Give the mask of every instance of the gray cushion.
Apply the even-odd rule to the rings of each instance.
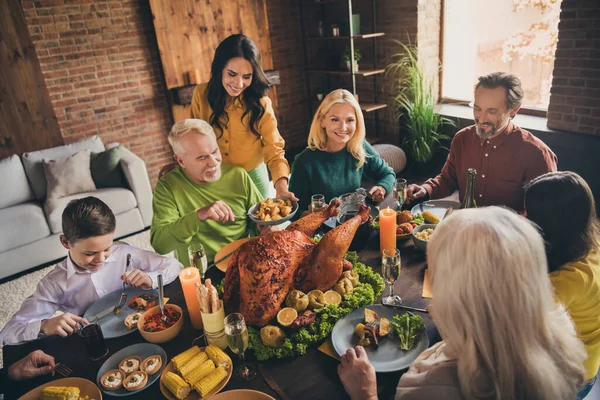
[[[45,158],[47,160],[65,158],[83,150],[89,150],[92,152],[101,152],[106,149],[99,137],[96,135],[86,139],[66,145],[22,154],[22,159],[25,170],[30,183],[36,197],[41,200],[45,198],[46,194],[46,188],[47,184],[42,163]]]
[[[34,242],[51,234],[43,211],[40,205],[36,201],[16,205],[0,210],[0,221],[3,221],[0,225],[0,253],[6,250]]]
[[[406,154],[400,147],[390,144],[377,144],[372,147],[379,155],[394,171],[397,174],[402,171],[405,167],[407,162]]]
[[[16,154],[0,160],[0,188],[8,188],[11,190],[4,190],[0,198],[0,209],[26,202],[35,199],[34,194],[27,180],[24,168],[20,159]]]
[[[91,192],[97,190],[92,177],[90,167],[90,151],[85,150],[68,157],[55,160],[43,160],[44,171],[47,182],[47,201],[60,198],[74,194],[85,192]]]
[[[90,196],[94,196],[107,204],[111,209],[115,215],[128,211],[137,207],[137,201],[132,191],[122,188],[103,188],[92,192],[86,192],[64,197],[57,199],[49,199],[44,206],[44,210],[52,233],[58,233],[62,232],[62,213],[67,204],[72,200]]]

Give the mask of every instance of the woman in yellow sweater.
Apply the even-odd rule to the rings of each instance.
[[[574,172],[565,171],[545,174],[531,181],[525,188],[525,210],[528,218],[540,226],[546,241],[549,272],[557,299],[566,307],[575,325],[578,336],[584,343],[588,356],[585,362],[587,384],[579,394],[578,398],[582,400],[593,387],[600,364],[600,223],[596,215],[596,208],[594,198],[590,188],[584,179]]]
[[[261,67],[259,49],[251,39],[241,34],[234,34],[222,41],[216,49],[211,68],[211,77],[208,83],[199,84],[194,91],[191,107],[191,117],[209,122],[215,130],[224,163],[241,166],[247,171],[263,196],[267,197],[269,179],[265,163],[267,164],[278,196],[298,200],[288,189],[289,165],[284,156],[284,141],[277,128],[277,123],[270,99],[265,94],[269,87],[269,83]]]

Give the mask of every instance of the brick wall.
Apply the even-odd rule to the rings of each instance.
[[[558,39],[548,115],[548,128],[600,135],[600,10],[597,0],[562,0]]]
[[[417,38],[419,59],[425,69],[425,74],[432,83],[436,103],[439,97],[440,46],[441,12],[442,5],[440,0],[419,0],[418,13],[418,36]]]
[[[165,136],[172,123],[167,104],[160,60],[148,2],[143,0],[118,0],[104,1],[82,0],[21,0],[22,5],[63,137],[67,143],[98,134],[105,144],[115,141],[122,143],[145,161],[152,184],[156,182],[159,168],[171,160],[171,151]]]

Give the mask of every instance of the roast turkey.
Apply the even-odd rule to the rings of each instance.
[[[273,319],[281,308],[287,294],[294,289],[298,289],[306,293],[312,289],[329,290],[338,280],[347,264],[344,257],[360,224],[368,218],[370,209],[364,206],[357,215],[328,232],[317,245],[310,239],[321,224],[329,218],[336,215],[339,202],[334,200],[327,209],[317,213],[307,215],[290,225],[286,230],[274,232],[254,238],[241,246],[232,256],[228,265],[225,280],[224,303],[227,312],[240,312],[250,326],[262,327]]]

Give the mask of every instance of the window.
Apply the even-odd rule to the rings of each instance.
[[[441,95],[444,100],[457,100],[469,102],[473,97],[473,89],[478,77],[496,71],[502,71],[514,74],[521,79],[525,94],[522,107],[546,111],[548,107],[558,32],[558,25],[561,0],[444,0],[442,80]]]

